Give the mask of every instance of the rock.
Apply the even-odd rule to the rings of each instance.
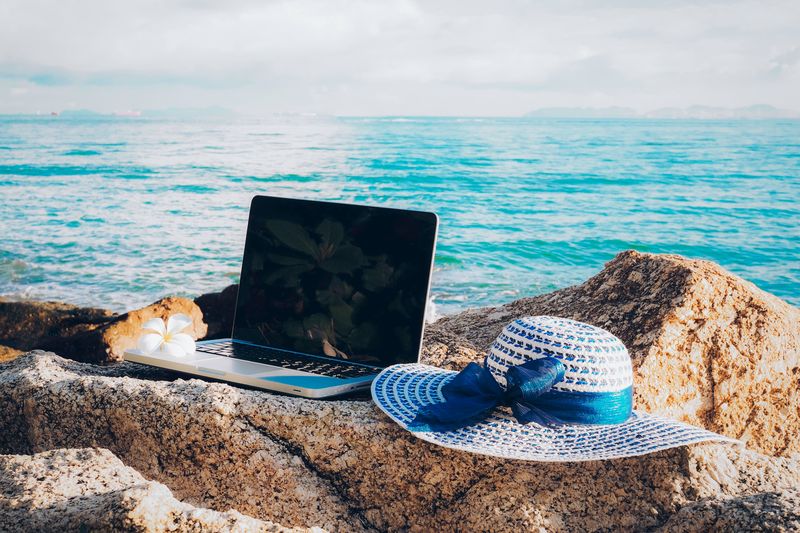
[[[25,352],[20,350],[6,346],[0,345],[0,362],[3,362],[12,360]]]
[[[191,300],[178,297],[167,297],[143,308],[117,316],[102,325],[90,330],[77,333],[75,335],[52,339],[39,345],[40,348],[53,351],[63,356],[77,360],[98,363],[121,360],[126,349],[136,347],[138,339],[142,332],[142,324],[151,318],[160,317],[166,320],[172,314],[183,313],[191,317],[193,321],[192,328],[186,331],[196,338],[204,337],[207,330],[200,308]]]
[[[687,505],[674,514],[664,526],[658,529],[660,533],[703,533],[711,531],[727,532],[734,531],[800,531],[800,491],[790,490],[782,493],[770,492],[741,497],[704,500]]]
[[[159,381],[163,372],[127,363],[98,368],[37,351],[0,365],[0,453],[30,453],[51,449],[101,446],[110,449],[126,464],[169,487],[178,498],[193,505],[238,511],[291,527],[321,526],[332,530],[528,530],[532,529],[617,530],[795,529],[798,487],[800,483],[800,430],[799,310],[708,262],[625,251],[584,284],[499,307],[467,311],[427,327],[422,361],[456,369],[482,357],[487,346],[507,321],[525,314],[550,314],[571,317],[607,328],[627,344],[634,362],[637,408],[683,419],[747,441],[748,449],[722,444],[704,444],[678,448],[640,457],[598,462],[559,464],[506,461],[436,447],[410,435],[366,401],[312,401],[194,380]],[[71,355],[84,358],[78,345]]]
[[[464,338],[434,324],[426,326],[423,345],[420,359],[424,363],[451,370],[459,370],[471,362],[476,361],[482,361],[485,355],[484,350],[481,350]]]
[[[666,525],[682,509],[704,502],[774,493],[782,500],[781,514],[790,518],[791,491],[800,486],[800,456],[771,458],[743,448],[722,444],[705,444],[679,448],[640,457],[608,461],[564,464],[507,461],[436,447],[399,428],[368,401],[316,401],[276,395],[197,380],[166,382],[131,378],[142,368],[129,363],[110,366],[96,366],[66,360],[53,354],[33,352],[0,366],[0,450],[4,453],[32,453],[54,448],[100,446],[108,449],[145,476],[167,485],[178,498],[194,505],[217,509],[234,508],[248,515],[294,527],[319,526],[333,530],[477,530],[510,531],[538,529],[595,530],[643,530]],[[458,358],[465,354],[451,349]]]
[[[273,523],[260,521],[233,511],[222,513],[196,507],[177,501],[165,485],[147,480],[134,470],[126,466],[107,449],[64,449],[45,452],[34,455],[0,455],[0,531],[175,531],[213,531],[274,532],[307,531],[285,528]]]
[[[238,285],[234,284],[227,287],[220,292],[203,294],[193,300],[201,310],[205,321],[208,326],[208,331],[205,338],[209,339],[226,338],[231,336],[233,325],[233,320],[238,291]]]
[[[353,517],[341,497],[328,481],[311,470],[295,447],[282,439],[271,439],[260,434],[245,417],[233,417],[241,390],[220,384],[178,380],[172,388],[168,382],[139,380],[120,376],[137,375],[147,367],[126,363],[110,366],[97,366],[71,362],[54,355],[34,352],[0,367],[0,390],[11,394],[0,393],[0,410],[13,406],[12,410],[0,414],[0,453],[26,453],[64,447],[101,446],[112,450],[126,463],[148,477],[166,483],[180,499],[194,504],[221,509],[234,508],[251,516],[285,518],[282,524],[301,527],[310,525],[332,530],[362,530],[360,521]],[[50,427],[39,426],[46,420],[35,413],[52,399],[64,409]],[[14,392],[10,391],[13,382],[21,386]],[[84,368],[93,370],[82,376],[78,373]],[[85,442],[79,446],[67,445],[66,442]],[[137,413],[132,419],[131,410]]]
[[[125,350],[136,346],[144,322],[155,317],[168,318],[171,314],[184,313],[193,319],[192,331],[186,331],[196,338],[206,337],[207,330],[202,311],[192,300],[178,297],[167,297],[143,308],[119,315],[106,310],[93,308],[82,308],[56,302],[14,301],[0,300],[0,344],[21,351],[37,348],[55,352],[65,357],[87,362],[102,363],[121,360]],[[0,361],[15,357],[19,352],[0,350]]]
[[[93,308],[83,308],[56,302],[20,301],[11,301],[0,299],[0,344],[25,351],[40,347],[54,340],[72,336],[92,330],[111,321],[116,315],[108,310]]]
[[[774,456],[800,451],[800,310],[761,290],[708,261],[692,260],[673,255],[656,255],[628,251],[620,254],[597,275],[582,284],[539,296],[522,299],[500,307],[470,310],[438,321],[428,330],[445,331],[452,336],[460,336],[483,352],[507,322],[518,316],[544,314],[573,318],[605,328],[621,338],[631,353],[635,375],[635,408],[689,422],[747,442],[748,447]]]

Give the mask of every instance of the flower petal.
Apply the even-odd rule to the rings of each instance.
[[[154,318],[147,321],[142,325],[142,329],[155,331],[161,334],[162,336],[166,334],[166,329],[162,318]]]
[[[174,357],[182,357],[186,355],[186,353],[181,345],[177,343],[169,341],[171,342],[165,342],[161,345],[160,350],[161,353]]]
[[[185,314],[180,313],[170,316],[167,322],[167,333],[171,334],[175,334],[180,332],[184,329],[192,324],[192,319]]]
[[[138,348],[145,354],[150,354],[157,350],[161,345],[163,341],[163,335],[156,333],[147,333],[140,336],[138,342]]]
[[[177,333],[179,334],[172,335],[170,339],[170,343],[174,343],[180,345],[184,351],[186,355],[190,355],[194,354],[196,347],[195,341],[190,335],[183,333]]]

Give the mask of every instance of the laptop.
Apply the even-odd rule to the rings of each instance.
[[[438,225],[437,215],[429,212],[265,196],[255,196],[251,203],[231,339],[199,341],[194,355],[176,358],[159,352],[146,354],[134,349],[124,352],[125,360],[307,398],[330,397],[365,389],[382,369],[393,364],[419,361]]]

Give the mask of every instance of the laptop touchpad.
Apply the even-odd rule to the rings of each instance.
[[[287,372],[282,368],[255,363],[233,358],[225,357],[219,357],[199,362],[196,366],[228,373],[247,375],[263,375],[282,374]]]

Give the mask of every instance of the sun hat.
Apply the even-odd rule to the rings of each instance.
[[[471,363],[459,373],[421,364],[403,364],[386,367],[372,383],[372,397],[379,408],[400,425],[421,439],[449,448],[509,459],[558,462],[597,460],[636,456],[674,447],[705,441],[740,442],[682,422],[633,410],[633,375],[630,357],[622,341],[606,330],[570,319],[547,316],[519,318],[506,326],[490,348],[483,365]]]

